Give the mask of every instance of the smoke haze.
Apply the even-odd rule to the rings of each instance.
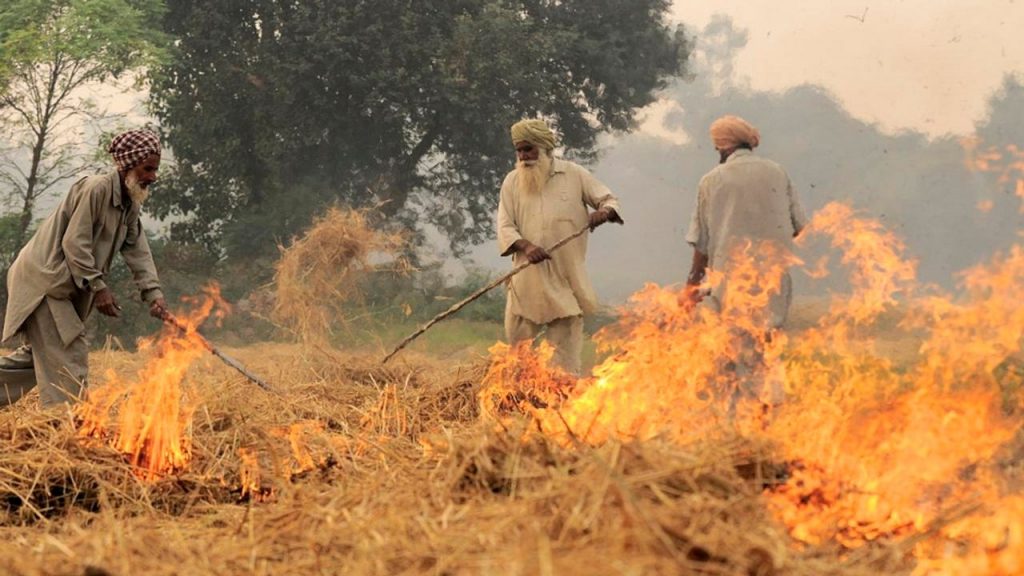
[[[846,201],[867,216],[877,218],[907,242],[909,254],[919,259],[919,276],[923,281],[952,287],[958,272],[1011,245],[1021,225],[1020,202],[1006,183],[999,184],[994,175],[972,172],[966,164],[962,136],[932,138],[912,130],[892,134],[852,117],[835,97],[820,86],[802,85],[780,93],[754,90],[734,76],[734,61],[747,45],[748,34],[720,15],[698,32],[691,79],[677,81],[664,92],[664,100],[655,107],[658,125],[625,136],[608,138],[601,157],[590,169],[621,198],[626,226],[606,226],[593,236],[588,258],[590,272],[603,302],[619,303],[647,282],[670,284],[683,281],[693,252],[683,239],[692,211],[699,179],[719,161],[706,133],[710,123],[723,114],[739,114],[761,129],[762,141],[757,153],[781,163],[788,171],[809,215],[831,201]],[[1007,73],[1002,89],[990,97],[988,117],[977,125],[976,134],[984,146],[1024,143],[1024,88],[1017,77]],[[503,270],[508,264],[495,255],[496,248],[489,243],[474,250],[473,256],[481,265]],[[796,296],[819,294],[835,284],[811,282],[797,276]],[[977,208],[982,201],[992,202],[987,212]]]

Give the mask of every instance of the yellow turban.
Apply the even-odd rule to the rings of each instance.
[[[511,128],[511,136],[513,143],[524,141],[531,143],[538,147],[549,151],[554,149],[555,145],[555,136],[544,120],[534,119],[525,119],[514,124]]]
[[[752,125],[738,116],[726,115],[713,122],[710,128],[710,135],[717,149],[723,149],[746,145],[755,148],[759,145],[760,137],[759,131]]]

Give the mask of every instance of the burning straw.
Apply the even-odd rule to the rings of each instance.
[[[827,236],[851,272],[852,294],[835,296],[828,312],[809,329],[768,335],[749,322],[763,309],[765,279],[779,270],[763,247],[747,246],[735,254],[729,293],[720,311],[680,309],[675,291],[651,285],[635,295],[619,323],[598,335],[599,344],[613,354],[569,389],[566,400],[549,407],[535,402],[518,405],[533,417],[535,430],[563,445],[670,440],[681,446],[723,441],[738,432],[771,446],[770,459],[784,466],[786,479],[765,493],[765,503],[795,539],[812,545],[874,551],[876,542],[896,544],[916,556],[916,574],[952,568],[948,573],[1018,574],[1024,572],[1024,522],[1006,510],[1019,510],[1024,497],[1021,469],[1014,461],[1024,441],[1020,417],[1024,404],[1022,337],[1024,333],[1024,248],[1018,247],[964,273],[962,294],[954,296],[915,287],[913,262],[905,258],[903,244],[876,221],[859,217],[846,206],[831,204],[817,213],[806,234]],[[496,347],[481,397],[501,409],[503,398],[548,397],[561,376],[547,367],[543,352]],[[886,356],[873,324],[888,312],[903,317],[898,331],[913,335],[919,351],[898,364]],[[774,406],[773,387],[787,395],[785,403]],[[504,411],[490,410],[500,420]]]
[[[195,306],[180,325],[180,332],[168,327],[156,340],[142,340],[139,352],[147,355],[153,349],[155,356],[138,373],[134,382],[128,382],[108,371],[106,383],[90,388],[82,403],[75,407],[81,436],[107,442],[117,450],[127,455],[138,474],[150,480],[162,475],[185,468],[191,458],[191,434],[192,418],[198,402],[186,380],[186,374],[195,362],[207,352],[206,342],[197,332],[198,326],[212,316],[219,320],[230,308],[221,297],[218,286],[211,285],[204,288],[202,297],[189,299]]]
[[[498,573],[515,575],[576,573],[584,566],[589,574],[654,574],[861,575],[898,572],[905,560],[883,545],[845,566],[829,546],[794,547],[784,528],[775,524],[760,498],[763,489],[780,481],[779,468],[767,461],[766,445],[737,437],[683,447],[661,440],[638,443],[607,442],[596,448],[566,446],[549,438],[528,434],[530,419],[510,415],[501,428],[480,417],[478,402],[485,365],[453,365],[411,357],[404,372],[374,368],[365,356],[345,356],[344,362],[300,355],[297,345],[267,344],[237,352],[256,369],[272,375],[285,391],[283,398],[259,394],[207,355],[189,373],[203,404],[195,411],[191,432],[192,457],[187,467],[150,480],[139,476],[119,451],[107,446],[81,442],[68,418],[53,419],[22,403],[0,414],[0,439],[13,449],[0,454],[0,530],[11,536],[0,554],[0,563],[17,574],[344,573],[349,574]],[[151,360],[107,351],[95,359],[97,367],[130,373]]]
[[[271,315],[273,320],[288,329],[304,341],[323,342],[331,336],[334,327],[345,322],[346,314],[351,314],[350,306],[360,300],[359,281],[369,272],[377,269],[373,261],[380,258],[391,259],[394,267],[403,271],[406,266],[404,260],[395,257],[404,244],[400,235],[383,233],[373,228],[366,211],[350,210],[333,207],[316,220],[304,236],[295,240],[289,248],[282,248],[275,275],[276,301]]]
[[[0,488],[3,496],[21,494],[35,507],[49,506],[42,521],[23,503],[4,524],[16,535],[0,553],[0,562],[17,574],[342,573],[350,574],[497,573],[517,575],[577,573],[584,566],[588,574],[649,574],[864,575],[896,571],[903,561],[881,549],[845,567],[828,547],[793,548],[783,528],[774,524],[759,498],[764,485],[778,481],[761,448],[740,438],[682,448],[668,442],[607,443],[597,448],[570,448],[539,436],[525,442],[529,420],[511,418],[503,430],[478,419],[475,403],[484,366],[410,362],[411,371],[398,379],[374,372],[340,372],[335,365],[296,359],[296,346],[267,345],[250,350],[244,358],[263,372],[276,365],[294,377],[284,382],[292,403],[250,394],[247,386],[225,386],[226,369],[216,366],[198,383],[206,402],[194,421],[194,456],[189,469],[149,484],[130,472],[125,461],[110,449],[80,447],[67,421],[52,428],[30,409],[0,415],[0,431],[20,452],[0,454]],[[60,501],[44,495],[63,491],[77,497]],[[102,363],[124,362],[124,354],[109,353]]]

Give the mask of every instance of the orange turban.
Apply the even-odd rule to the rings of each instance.
[[[713,122],[710,128],[710,135],[717,150],[746,145],[755,148],[759,145],[760,137],[759,131],[752,125],[738,116],[726,115]]]

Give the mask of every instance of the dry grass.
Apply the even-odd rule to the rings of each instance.
[[[394,234],[385,234],[374,229],[369,221],[367,212],[334,207],[315,220],[305,235],[297,239],[287,248],[281,248],[281,257],[276,267],[274,283],[274,301],[271,319],[307,342],[326,342],[338,324],[343,322],[351,307],[361,299],[358,289],[360,278],[375,267],[374,259],[392,261],[391,267],[404,268],[404,263],[395,257],[403,245],[402,237]]]
[[[528,420],[513,417],[500,424],[479,415],[477,393],[486,365],[449,366],[412,354],[386,369],[360,356],[302,356],[297,346],[263,345],[232,352],[285,391],[283,399],[265,394],[213,361],[195,366],[190,377],[204,401],[193,426],[194,458],[190,469],[150,485],[136,478],[124,460],[109,449],[79,441],[69,416],[38,411],[33,398],[0,412],[0,436],[8,447],[0,457],[0,532],[8,543],[0,552],[0,563],[13,574],[752,574],[875,574],[903,569],[900,548],[880,545],[843,564],[836,549],[796,548],[766,510],[759,494],[782,469],[772,465],[768,447],[739,437],[683,448],[662,441],[569,448],[528,433]],[[93,356],[94,375],[108,368],[127,374],[143,360],[120,352],[103,352]]]

